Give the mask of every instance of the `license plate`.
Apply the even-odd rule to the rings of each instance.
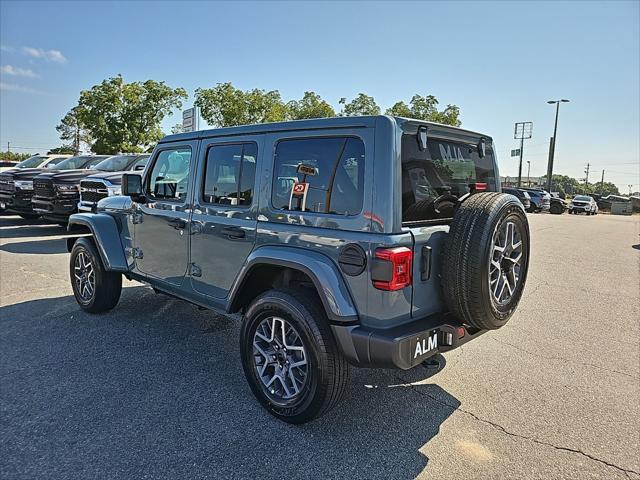
[[[410,352],[411,356],[411,364],[415,365],[419,363],[423,360],[434,354],[438,347],[438,330],[433,330],[422,335],[417,335],[412,339]]]

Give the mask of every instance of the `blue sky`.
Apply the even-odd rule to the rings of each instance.
[[[385,109],[399,99],[408,101],[414,93],[435,95],[444,106],[449,102],[461,107],[463,127],[488,133],[497,141],[501,174],[517,175],[517,162],[507,154],[518,143],[512,138],[515,121],[534,121],[533,138],[525,143],[525,160],[531,161],[531,175],[545,174],[549,139],[552,134],[554,109],[546,100],[566,97],[572,102],[561,106],[555,172],[583,178],[585,164],[591,163],[590,179],[599,179],[603,168],[607,179],[628,192],[628,183],[640,190],[640,2],[507,2],[447,2],[261,3],[153,2],[36,2],[0,1],[1,82],[0,144],[4,150],[8,141],[21,151],[36,152],[61,144],[54,126],[77,101],[80,91],[119,73],[128,81],[155,79],[186,88],[192,97],[194,89],[228,81],[240,88],[279,89],[284,99],[300,98],[305,90],[314,90],[338,109],[338,99],[366,92]],[[181,119],[178,112],[163,123],[166,131]]]

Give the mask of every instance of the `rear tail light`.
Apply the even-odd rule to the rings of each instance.
[[[375,261],[372,271],[372,276],[374,287],[383,290],[389,291],[400,290],[412,284],[412,266],[413,254],[412,250],[406,247],[396,247],[376,250],[375,255],[376,263]]]
[[[488,188],[488,184],[486,183],[475,183],[474,185],[473,183],[473,188],[474,192],[479,192],[486,191]]]

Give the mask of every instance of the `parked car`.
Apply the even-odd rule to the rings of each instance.
[[[35,213],[42,216],[46,220],[66,225],[67,220],[69,215],[77,210],[77,204],[79,197],[79,183],[82,178],[97,172],[93,169],[101,162],[111,156],[105,155],[86,155],[68,158],[56,166],[56,170],[46,171],[35,176],[33,180],[32,208]]]
[[[68,155],[51,155],[41,156],[37,155],[21,162],[15,168],[0,173],[0,210],[6,210],[7,213],[12,213],[17,214],[26,219],[34,219],[39,217],[39,214],[34,211],[31,203],[33,192],[33,179],[47,169],[57,168],[62,162],[71,157]]]
[[[523,205],[526,211],[529,211],[531,208],[531,198],[528,192],[524,190],[512,187],[502,187],[502,192],[516,196],[520,201]]]
[[[80,181],[80,200],[78,203],[78,211],[93,211],[99,200],[108,196],[121,195],[121,187],[122,175],[126,170],[135,171],[142,173],[147,163],[150,156],[149,154],[133,156],[127,164],[123,165],[122,171],[112,172],[102,172],[90,175]]]
[[[542,212],[550,210],[551,199],[551,195],[547,192],[543,190],[533,189],[524,189],[530,194],[531,205],[530,212]]]
[[[70,241],[70,279],[76,301],[83,310],[96,313],[113,309],[120,298],[122,276],[150,284],[155,290],[216,311],[243,313],[239,347],[244,373],[255,396],[270,413],[287,422],[302,423],[319,416],[337,404],[345,390],[350,366],[408,369],[506,324],[521,298],[528,270],[530,239],[526,213],[517,198],[501,193],[492,139],[487,135],[433,123],[385,116],[329,118],[216,129],[168,136],[157,145],[143,174],[123,173],[122,194],[100,200],[96,212],[70,215],[69,226],[84,226],[94,234]]]
[[[18,162],[6,161],[0,161],[0,172],[1,172],[15,168],[16,168]]]
[[[567,210],[568,206],[567,202],[561,198],[554,196],[550,196],[550,206],[549,211],[553,214],[563,214]]]
[[[598,206],[596,202],[593,197],[589,196],[581,195],[576,195],[571,201],[569,205],[569,213],[577,214],[581,213],[585,213],[588,215],[596,215],[598,212]]]

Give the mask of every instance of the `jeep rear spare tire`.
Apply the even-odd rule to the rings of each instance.
[[[515,196],[493,192],[474,194],[461,204],[452,221],[449,233],[445,242],[442,270],[442,281],[445,300],[451,313],[465,324],[481,329],[496,329],[505,325],[517,307],[523,291],[527,275],[530,247],[530,234],[526,215],[521,204]]]

